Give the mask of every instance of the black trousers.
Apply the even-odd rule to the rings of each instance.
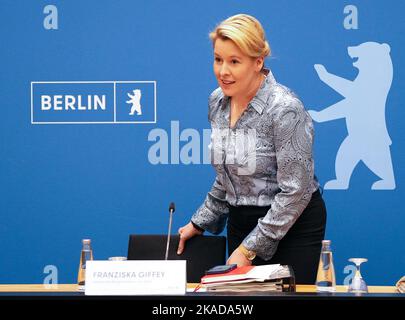
[[[258,257],[253,260],[253,265],[274,264],[283,264],[290,265],[294,271],[297,284],[315,284],[317,271],[322,243],[324,238],[326,223],[326,208],[321,194],[318,189],[313,194],[309,204],[284,237],[280,241],[276,253],[270,260],[266,261]],[[228,250],[229,256],[238,247],[249,233],[256,227],[259,218],[265,216],[270,207],[244,206],[236,207],[230,206],[230,209],[227,226],[227,234]]]

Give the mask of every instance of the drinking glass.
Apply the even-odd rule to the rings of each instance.
[[[356,268],[356,271],[354,276],[350,285],[349,284],[348,292],[355,293],[366,293],[368,292],[368,288],[366,283],[362,277],[360,270],[360,265],[363,263],[368,261],[368,259],[362,258],[350,258],[349,261],[355,264]]]

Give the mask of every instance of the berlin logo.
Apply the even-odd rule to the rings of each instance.
[[[347,51],[350,58],[354,59],[352,65],[359,70],[354,80],[348,79],[328,72],[324,66],[318,63],[314,67],[320,80],[344,97],[339,101],[318,111],[308,110],[314,121],[320,123],[345,118],[348,135],[342,142],[337,152],[335,163],[335,172],[336,178],[325,183],[324,189],[348,190],[350,179],[358,163],[362,161],[379,179],[371,185],[371,190],[394,190],[396,186],[390,148],[392,142],[388,132],[385,115],[387,97],[390,90],[393,78],[393,66],[390,54],[390,47],[387,43],[365,42],[355,46],[348,47]]]
[[[135,111],[137,112],[137,115],[142,115],[142,111],[141,109],[142,107],[140,103],[141,97],[141,90],[137,89],[135,89],[134,91],[133,89],[133,94],[132,96],[129,92],[128,95],[130,98],[131,99],[127,101],[128,104],[132,104],[132,106],[129,115],[134,115]]]
[[[126,124],[157,123],[156,91],[156,81],[33,81],[31,84],[31,124]]]

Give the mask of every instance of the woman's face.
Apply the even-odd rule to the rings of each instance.
[[[219,38],[215,40],[214,51],[214,72],[217,79],[218,83],[225,95],[232,97],[242,98],[250,95],[252,91],[257,83],[257,80],[263,65],[263,58],[253,58],[243,53],[233,41],[228,39],[224,40]]]

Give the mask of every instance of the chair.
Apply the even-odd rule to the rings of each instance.
[[[186,242],[184,251],[181,255],[177,255],[177,251],[179,240],[179,235],[172,235],[170,238],[170,244],[168,260],[187,260],[187,282],[192,283],[199,283],[202,276],[205,275],[205,271],[214,266],[226,264],[226,238],[223,236],[205,236],[201,235],[193,237]],[[131,234],[129,238],[128,253],[127,260],[164,260],[166,251],[167,239],[167,235],[151,235]]]

